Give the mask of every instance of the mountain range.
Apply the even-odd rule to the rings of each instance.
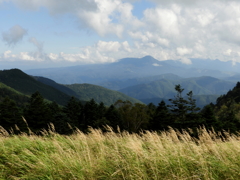
[[[207,76],[201,76],[203,77],[191,78],[185,78],[173,80],[165,79],[161,79],[148,83],[132,86],[119,90],[120,92],[124,93],[129,96],[139,99],[156,98],[154,97],[163,98],[169,98],[173,97],[176,93],[174,88],[176,84],[181,84],[181,85],[185,90],[185,92],[193,91],[194,96],[195,95],[220,95],[226,93],[232,88],[235,86],[235,83],[233,82],[222,80],[215,78]]]
[[[73,96],[84,102],[93,98],[98,103],[103,102],[107,105],[113,104],[119,99],[128,100],[134,103],[143,103],[147,104],[152,102],[157,105],[162,100],[168,101],[168,99],[174,97],[176,93],[175,89],[175,85],[180,84],[185,89],[184,94],[192,90],[197,102],[198,106],[203,106],[212,102],[214,104],[218,96],[226,93],[235,86],[236,82],[240,79],[240,74],[237,72],[240,66],[237,62],[234,66],[229,62],[222,62],[218,60],[209,60],[191,59],[192,63],[187,65],[177,61],[159,61],[150,56],[140,58],[125,58],[114,63],[76,66],[57,68],[40,69],[28,70],[24,72],[18,69],[4,70],[0,72],[0,91],[11,96],[20,97],[29,98],[32,93],[39,91],[45,99],[56,102],[61,105],[65,105],[71,96]]]
[[[65,85],[59,84],[52,80],[47,78],[35,76],[33,76],[33,78],[42,83],[50,86],[55,88],[60,91],[70,96],[73,96],[83,101],[89,101],[93,98],[97,103],[104,102],[105,105],[111,106],[110,105],[115,103],[116,101],[120,99],[124,101],[128,100],[129,101],[133,103],[142,103],[142,102],[138,100],[128,96],[120,92],[108,89],[100,86],[89,84],[83,83],[85,84],[77,84]]]
[[[79,92],[77,96],[85,97],[80,90],[84,87],[88,87],[91,83],[98,86],[92,86],[97,90],[92,94],[99,94],[100,98],[100,87],[118,91],[148,104],[148,103],[153,102],[156,104],[162,99],[166,100],[173,97],[176,93],[174,88],[178,83],[184,88],[186,93],[192,91],[199,103],[199,107],[211,102],[215,103],[218,96],[227,92],[234,87],[236,83],[240,78],[239,71],[240,67],[239,63],[232,64],[232,62],[224,62],[217,60],[191,59],[191,63],[185,64],[180,61],[171,60],[159,61],[150,56],[146,56],[142,58],[125,58],[113,63],[85,65],[58,68],[38,69],[24,71],[27,73],[34,76],[42,76],[53,80],[61,84],[67,84],[66,87]],[[79,84],[77,85],[69,85],[71,84]],[[89,87],[88,90],[90,92]]]
[[[38,69],[26,70],[25,72],[30,75],[47,77],[59,83],[63,84],[86,83],[100,85],[105,82],[114,81],[125,81],[129,79],[150,77],[165,74],[175,74],[181,77],[187,78],[194,77],[207,76],[211,76],[217,78],[229,78],[231,81],[231,76],[239,75],[238,70],[240,67],[239,63],[237,63],[233,66],[231,62],[224,62],[217,60],[210,60],[192,59],[192,64],[184,64],[179,61],[168,60],[164,61],[159,61],[150,56],[146,56],[142,58],[125,58],[113,63],[101,64],[82,65],[76,66],[57,68]]]
[[[104,104],[109,106],[114,103],[119,99],[121,99],[125,101],[129,101],[133,103],[143,103],[138,100],[130,97],[120,92],[115,91],[93,85],[70,85],[66,86],[61,84],[59,84],[52,80],[47,78],[36,76],[31,76],[25,73],[18,69],[13,69],[7,70],[0,71],[0,100],[7,96],[16,101],[21,101],[26,104],[31,95],[37,91],[48,101],[54,101],[61,105],[66,105],[72,95],[77,98],[84,103],[86,101],[93,99],[98,103],[103,102]],[[99,97],[99,88],[101,90],[101,94]],[[81,89],[81,92],[79,96],[79,89]],[[96,92],[94,95],[94,91]]]

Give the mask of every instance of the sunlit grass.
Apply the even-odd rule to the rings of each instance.
[[[240,179],[240,149],[239,136],[231,136],[225,133],[224,138],[218,135],[214,132],[207,132],[204,128],[199,130],[199,139],[194,139],[186,132],[182,133],[172,130],[159,134],[155,132],[145,132],[141,134],[115,133],[109,128],[107,133],[104,133],[100,130],[95,130],[91,129],[91,133],[85,134],[79,131],[70,136],[64,136],[51,132],[44,132],[45,136],[28,135],[24,134],[20,135],[10,135],[2,129],[0,139],[0,179],[85,179],[101,179],[105,180],[112,179],[160,179],[225,179]]]

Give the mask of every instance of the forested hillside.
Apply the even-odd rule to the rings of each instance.
[[[195,134],[194,129],[196,129],[201,126],[205,126],[208,130],[213,128],[217,131],[225,130],[232,133],[237,132],[240,128],[240,106],[238,101],[239,82],[229,93],[219,98],[216,105],[210,104],[201,109],[197,107],[192,91],[187,92],[182,88],[180,84],[175,86],[175,94],[170,100],[168,105],[163,101],[159,102],[157,106],[150,104],[146,105],[138,103],[134,104],[128,101],[119,100],[112,105],[108,107],[103,103],[98,104],[93,99],[83,104],[77,99],[73,97],[63,107],[54,102],[46,102],[39,92],[32,94],[26,106],[19,106],[12,100],[6,97],[3,101],[0,102],[0,125],[6,129],[16,132],[20,131],[29,132],[29,127],[33,132],[38,133],[42,130],[48,128],[51,122],[55,127],[56,132],[63,134],[68,134],[73,132],[75,128],[87,133],[89,127],[105,129],[104,126],[108,125],[112,127],[114,131],[123,130],[131,132],[139,132],[143,130],[153,130],[157,131],[166,130],[170,127],[181,130],[190,128],[194,130],[192,132],[193,137]]]
[[[99,102],[104,102],[104,104],[109,106],[113,104],[118,100],[129,101],[133,103],[142,103],[141,101],[126,95],[120,92],[107,89],[100,86],[89,84],[74,84],[70,85],[64,85],[74,91],[77,95],[78,98],[85,101],[90,101],[88,100],[94,99],[96,102],[101,103]]]
[[[29,101],[30,97],[23,94],[8,86],[0,82],[0,102],[4,100],[4,98],[9,97],[13,100],[20,106],[24,105],[25,104]]]
[[[177,84],[181,84],[183,88],[184,87],[186,91],[193,91],[194,95],[221,95],[226,93],[235,86],[235,83],[233,82],[226,81],[211,77],[207,76],[202,76],[204,77],[192,78],[185,78],[173,80],[167,79],[162,79],[148,83],[141,84],[133,86],[128,87],[120,90],[119,91],[129,96],[133,97],[137,99],[142,99],[163,98],[169,98],[173,96],[175,92],[174,91],[174,86]]]
[[[11,92],[14,91],[14,92],[24,96],[29,97],[34,93],[38,91],[46,100],[53,101],[61,105],[66,105],[69,99],[73,96],[79,99],[83,103],[92,99],[93,98],[97,100],[95,101],[99,103],[104,101],[104,104],[109,106],[115,102],[120,99],[124,100],[128,100],[134,103],[143,103],[138,100],[130,97],[129,97],[122,93],[115,91],[109,90],[105,88],[99,86],[87,84],[79,85],[81,84],[75,85],[66,85],[59,84],[52,80],[47,78],[35,76],[30,76],[17,69],[8,70],[0,71],[0,81],[3,87],[8,88],[8,93],[4,93],[3,97],[8,94],[10,97],[18,102],[18,101]],[[9,91],[10,88],[13,91]],[[0,87],[2,91],[4,90]]]
[[[30,96],[37,91],[40,92],[43,97],[51,101],[54,101],[62,105],[66,104],[70,98],[68,95],[50,86],[44,84],[36,80],[32,77],[26,74],[20,70],[18,69],[13,69],[9,70],[6,70],[0,71],[0,82],[3,83],[8,86],[15,90],[20,92],[23,94]]]

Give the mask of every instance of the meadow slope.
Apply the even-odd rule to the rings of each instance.
[[[79,131],[70,136],[59,135],[51,131],[44,131],[45,136],[29,135],[10,135],[2,129],[0,137],[0,179],[55,179],[85,179],[89,180],[100,179],[124,179],[128,180],[151,179],[157,180],[164,179],[177,179],[181,180],[186,179],[216,179],[220,180],[231,179],[240,179],[240,136],[231,136],[225,133],[224,137],[214,132],[207,132],[204,128],[199,130],[199,139],[194,139],[185,131],[181,133],[170,129],[169,131],[159,134],[155,132],[145,132],[141,134],[130,134],[126,132],[120,133],[113,133],[109,127],[107,134],[99,130],[90,129],[90,134],[85,134]]]

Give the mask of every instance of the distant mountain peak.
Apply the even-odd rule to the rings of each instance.
[[[129,65],[142,66],[156,64],[160,62],[154,58],[153,57],[148,55],[149,56],[145,56],[141,58],[125,58],[121,59],[117,62],[115,63],[120,64]]]
[[[156,59],[152,57],[153,56],[148,55],[146,56],[145,56],[142,58],[139,59]]]

